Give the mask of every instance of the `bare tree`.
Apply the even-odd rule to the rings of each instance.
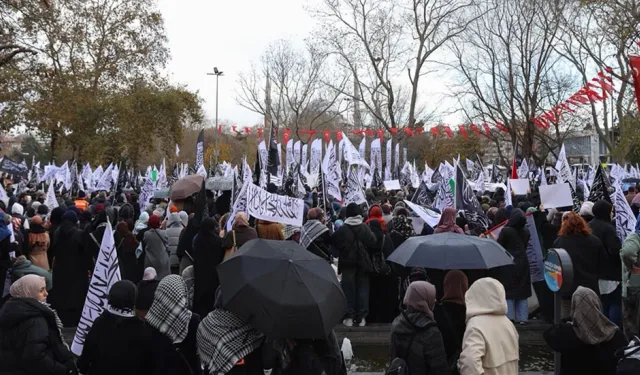
[[[270,45],[263,56],[259,67],[253,65],[250,71],[242,73],[239,78],[239,88],[236,99],[239,105],[263,116],[269,116],[276,127],[284,126],[292,128],[299,139],[306,143],[309,137],[304,137],[300,130],[317,130],[329,125],[347,111],[348,103],[344,106],[342,93],[348,83],[348,76],[334,66],[328,58],[328,55],[307,44],[305,50],[301,52],[295,49],[289,41],[279,40]],[[265,91],[268,80],[271,84],[270,100],[266,100],[267,95]]]
[[[459,42],[451,47],[458,63],[454,66],[460,73],[460,84],[451,89],[453,93],[463,105],[469,121],[496,124],[507,132],[503,134],[496,130],[493,139],[503,160],[512,157],[503,153],[505,140],[513,145],[519,144],[521,157],[532,157],[537,163],[542,163],[549,152],[554,152],[568,134],[575,129],[577,123],[564,121],[552,123],[549,129],[540,129],[532,120],[561,102],[575,87],[575,77],[562,66],[560,57],[555,48],[562,36],[556,9],[557,2],[550,0],[520,0],[516,1],[488,0],[476,9],[477,20],[465,32]]]
[[[385,128],[389,131],[400,128],[407,124],[412,127],[423,114],[424,107],[419,102],[420,78],[430,73],[435,53],[463,32],[474,19],[470,11],[475,5],[473,0],[448,1],[444,0],[323,0],[320,6],[311,10],[312,15],[321,22],[315,36],[324,49],[336,56],[339,62],[352,72],[354,84],[358,92],[347,91],[343,92],[363,105],[374,126]],[[403,80],[404,72],[408,75],[408,82]]]

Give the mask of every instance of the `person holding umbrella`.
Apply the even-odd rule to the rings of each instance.
[[[369,306],[369,277],[367,273],[372,271],[370,249],[374,249],[377,243],[377,239],[367,225],[363,223],[361,207],[353,202],[347,206],[346,213],[347,218],[342,226],[332,235],[332,241],[339,250],[339,259],[338,272],[342,274],[342,288],[347,300],[347,312],[343,324],[348,327],[356,323],[361,327],[365,327]]]

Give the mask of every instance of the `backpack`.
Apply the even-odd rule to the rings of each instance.
[[[616,371],[616,375],[623,375],[640,374],[640,338],[636,335],[631,341],[628,346],[622,348],[617,350],[615,354],[617,358],[620,358],[617,367]]]
[[[424,331],[431,327],[438,325],[434,322],[430,322],[424,327],[421,328],[413,327],[417,329],[412,335],[408,345],[405,351],[401,356],[397,356],[393,358],[386,372],[385,371],[385,375],[410,375],[409,368],[407,363],[407,359],[409,355],[412,345],[416,336],[419,332]],[[409,321],[404,312],[403,311],[403,315],[407,321]]]

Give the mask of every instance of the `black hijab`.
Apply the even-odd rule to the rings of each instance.
[[[194,266],[194,294],[193,311],[201,316],[205,316],[214,309],[215,296],[217,288],[219,287],[219,280],[216,268],[223,260],[224,256],[224,251],[222,248],[222,241],[216,232],[216,222],[211,218],[207,217],[202,220],[199,231],[195,240],[193,248]]]

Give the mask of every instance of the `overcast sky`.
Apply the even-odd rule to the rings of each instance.
[[[204,108],[208,117],[213,120],[215,116],[215,77],[205,75],[216,67],[225,73],[219,80],[219,121],[228,120],[241,126],[262,123],[262,117],[238,105],[235,101],[238,73],[248,70],[252,61],[256,62],[270,43],[282,38],[301,43],[307,37],[314,27],[314,20],[305,12],[304,5],[314,4],[314,0],[270,0],[216,1],[208,0],[159,0],[160,9],[164,18],[172,58],[168,67],[170,78],[175,83],[186,84],[190,90],[198,91],[205,101]],[[441,91],[443,87],[440,78],[427,77],[420,85],[426,91]]]

